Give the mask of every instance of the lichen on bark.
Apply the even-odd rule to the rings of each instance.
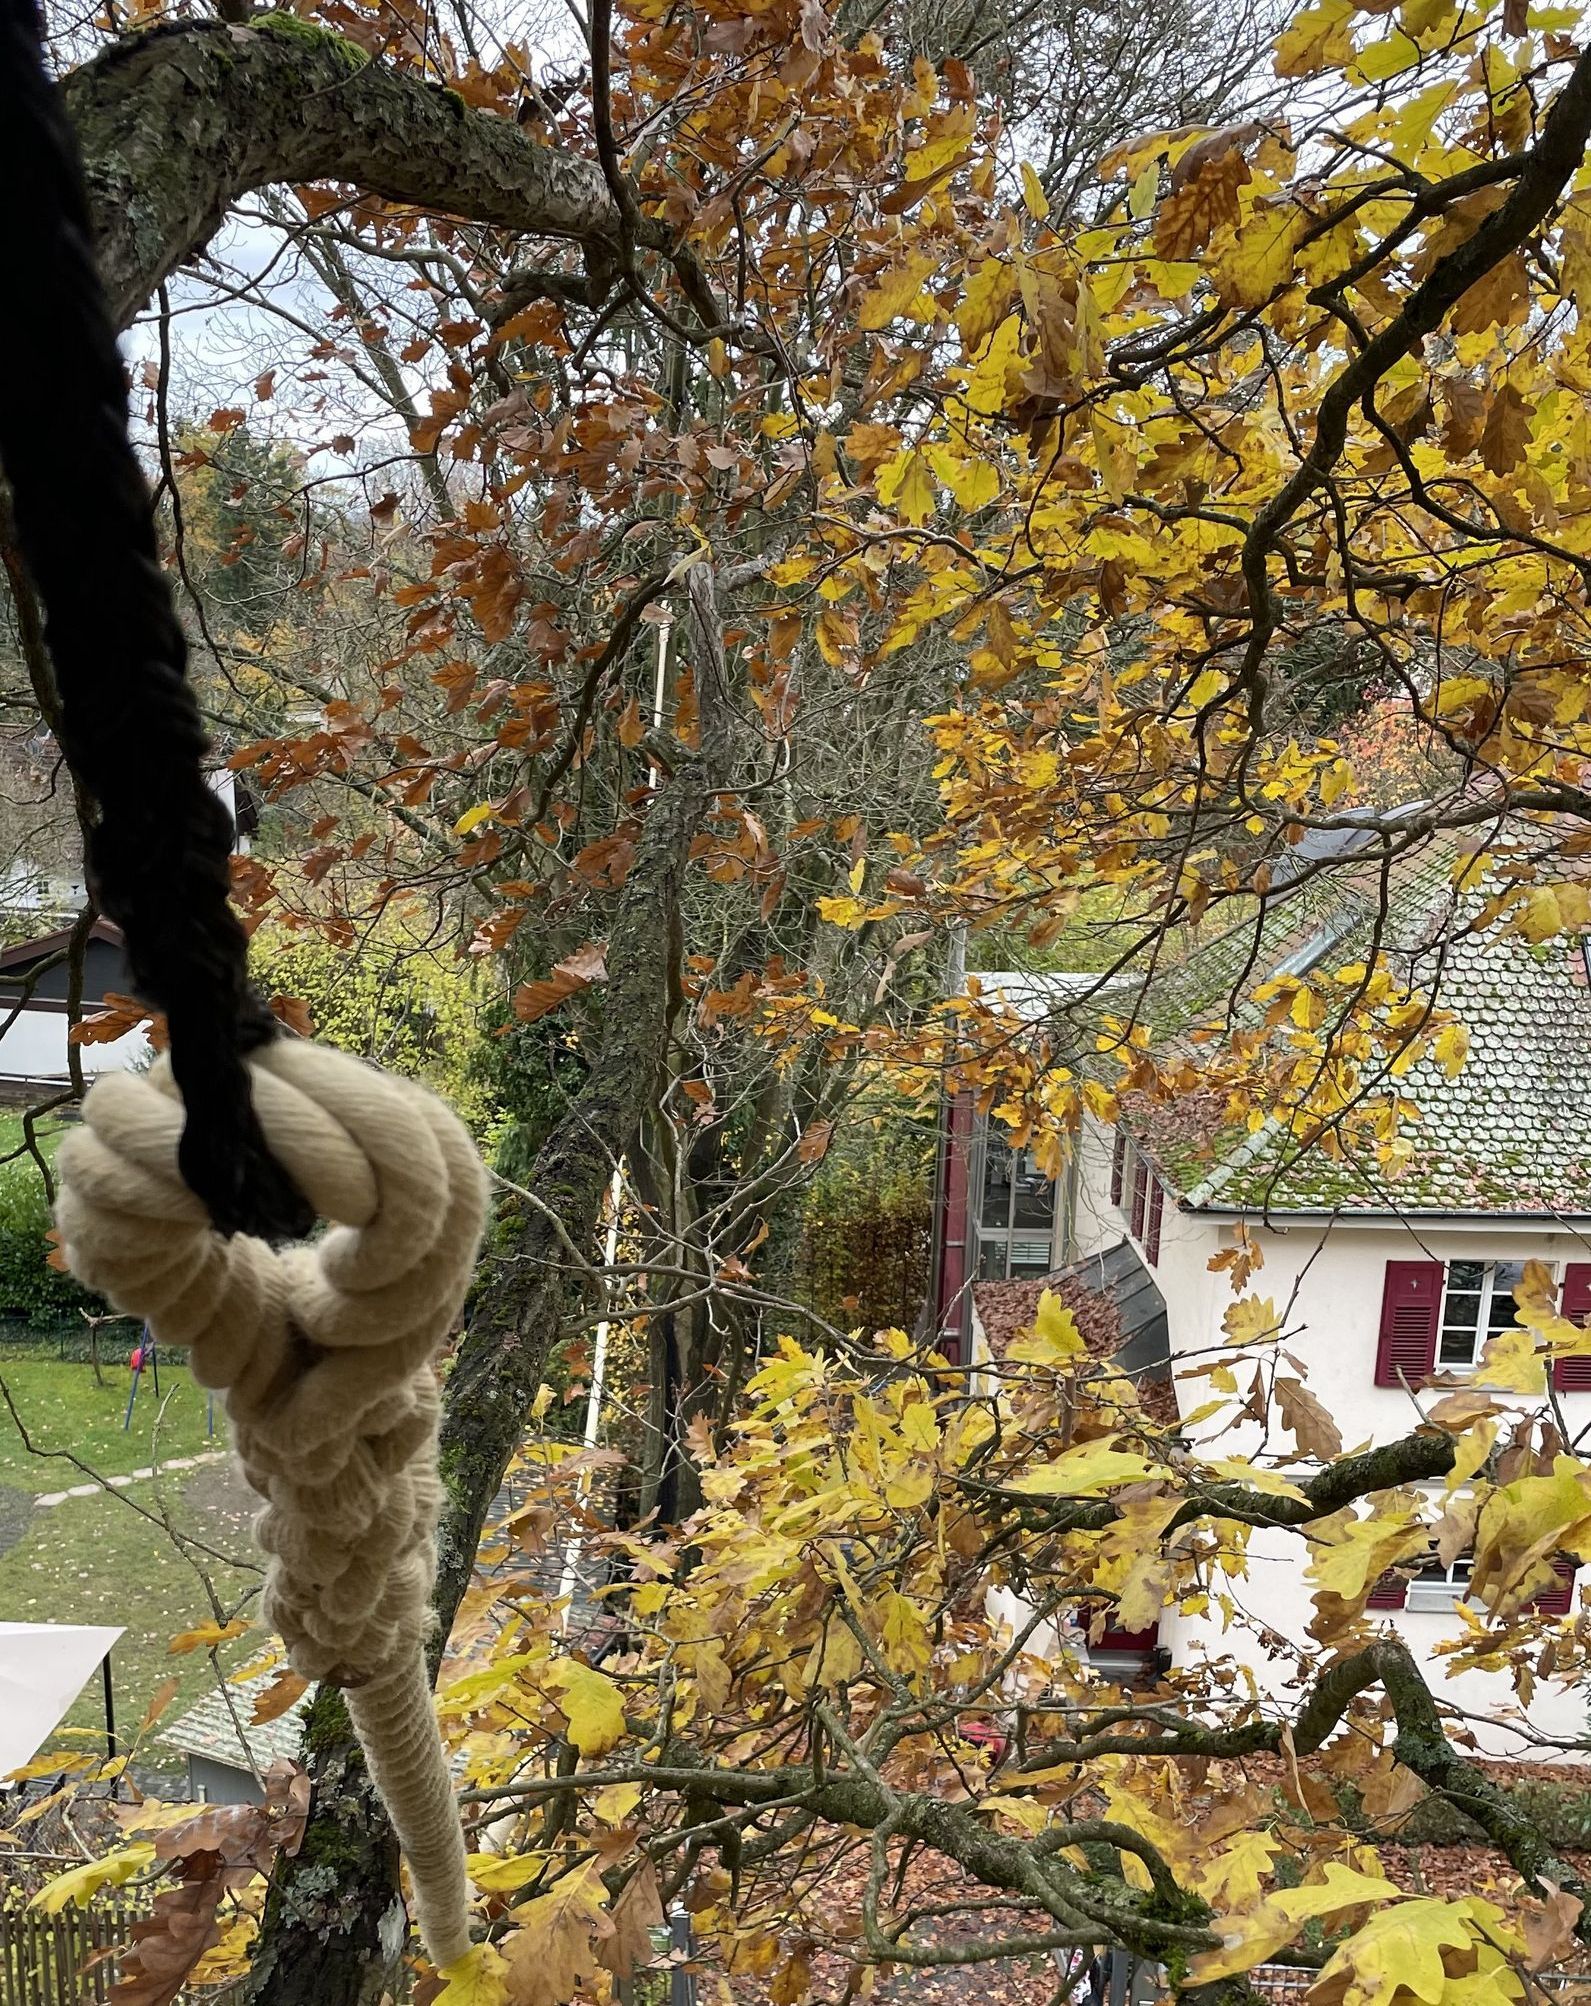
[[[63,87],[79,140],[92,201],[102,270],[118,325],[125,325],[175,267],[204,248],[238,198],[271,183],[335,180],[392,201],[410,203],[528,235],[603,243],[616,237],[619,219],[597,163],[538,143],[510,121],[471,109],[447,88],[393,70],[330,30],[284,14],[268,14],[244,26],[209,20],[169,23],[126,38],[66,78]]]

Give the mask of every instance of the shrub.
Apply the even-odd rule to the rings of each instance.
[[[20,1157],[0,1165],[0,1315],[44,1328],[75,1315],[80,1308],[103,1309],[101,1301],[84,1290],[71,1276],[49,1265],[51,1216],[43,1182],[35,1162]]]
[[[481,1141],[492,1139],[502,1115],[477,1059],[493,994],[480,966],[414,938],[395,913],[361,939],[357,952],[346,952],[307,930],[295,934],[278,925],[260,928],[251,942],[251,970],[261,989],[296,999],[305,1006],[317,1037],[430,1086],[452,1105]]]

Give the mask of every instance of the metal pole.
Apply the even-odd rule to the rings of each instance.
[[[583,1436],[584,1450],[589,1453],[595,1447],[599,1433],[612,1320],[605,1315],[596,1326],[592,1373]],[[610,1183],[608,1197],[609,1213],[604,1243],[605,1293],[611,1302],[613,1268],[616,1261],[620,1209],[623,1188],[622,1165],[615,1168]],[[558,1598],[564,1604],[560,1628],[567,1632],[572,1611],[575,1583],[582,1543],[577,1534],[567,1545]],[[583,1501],[590,1488],[589,1470],[580,1479],[578,1494]]]
[[[108,1649],[101,1663],[108,1759],[114,1759],[117,1754],[111,1660],[111,1654]]]
[[[669,2006],[697,2006],[697,1992],[695,1974],[681,1964],[676,1964],[671,1968]],[[693,1951],[691,1919],[688,1912],[682,1905],[676,1904],[670,1910],[670,1946],[672,1952],[683,1952],[688,1957]]]

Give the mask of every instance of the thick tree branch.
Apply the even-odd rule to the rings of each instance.
[[[1291,477],[1256,516],[1241,555],[1253,625],[1243,660],[1241,680],[1257,685],[1278,617],[1267,576],[1267,561],[1283,529],[1313,490],[1327,479],[1344,450],[1351,413],[1399,360],[1415,351],[1426,336],[1436,330],[1461,297],[1527,240],[1545,219],[1581,163],[1591,136],[1591,50],[1580,55],[1504,203],[1482,221],[1472,235],[1436,264],[1389,323],[1367,342],[1332,382],[1321,401],[1312,446]]]
[[[524,235],[593,241],[617,238],[619,218],[599,165],[541,145],[507,119],[470,110],[454,92],[390,69],[331,31],[287,15],[266,15],[251,27],[206,20],[172,23],[128,39],[65,78],[63,89],[82,149],[96,222],[102,271],[118,325],[126,325],[163,278],[207,243],[236,199],[273,182],[344,181],[384,199],[462,216]]]
[[[1238,1482],[1203,1485],[1179,1507],[1167,1526],[1168,1533],[1205,1519],[1229,1519],[1257,1526],[1297,1526],[1328,1516],[1356,1500],[1404,1484],[1443,1478],[1453,1467],[1454,1438],[1433,1429],[1343,1458],[1296,1486],[1301,1496],[1265,1492]],[[1121,1518],[1120,1508],[1109,1499],[1049,1501],[1029,1493],[968,1479],[961,1480],[964,1491],[1021,1510],[1046,1532],[1100,1531]]]

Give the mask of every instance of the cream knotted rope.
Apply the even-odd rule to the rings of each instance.
[[[332,1228],[315,1243],[279,1249],[246,1235],[223,1239],[177,1172],[184,1108],[164,1060],[147,1075],[105,1074],[86,1096],[82,1124],[61,1146],[57,1217],[71,1271],[126,1312],[144,1318],[159,1342],[188,1348],[197,1382],[223,1392],[240,1466],[265,1505],[256,1530],[269,1559],[263,1608],[299,1674],[347,1686],[350,1714],[410,1869],[421,1931],[434,1963],[449,1964],[470,1946],[464,1845],[423,1661],[436,1561],[438,1396],[431,1358],[454,1324],[474,1265],[486,1204],[486,1174],[463,1124],[432,1094],[323,1045],[278,1039],[250,1056],[253,1098],[273,1154]]]

